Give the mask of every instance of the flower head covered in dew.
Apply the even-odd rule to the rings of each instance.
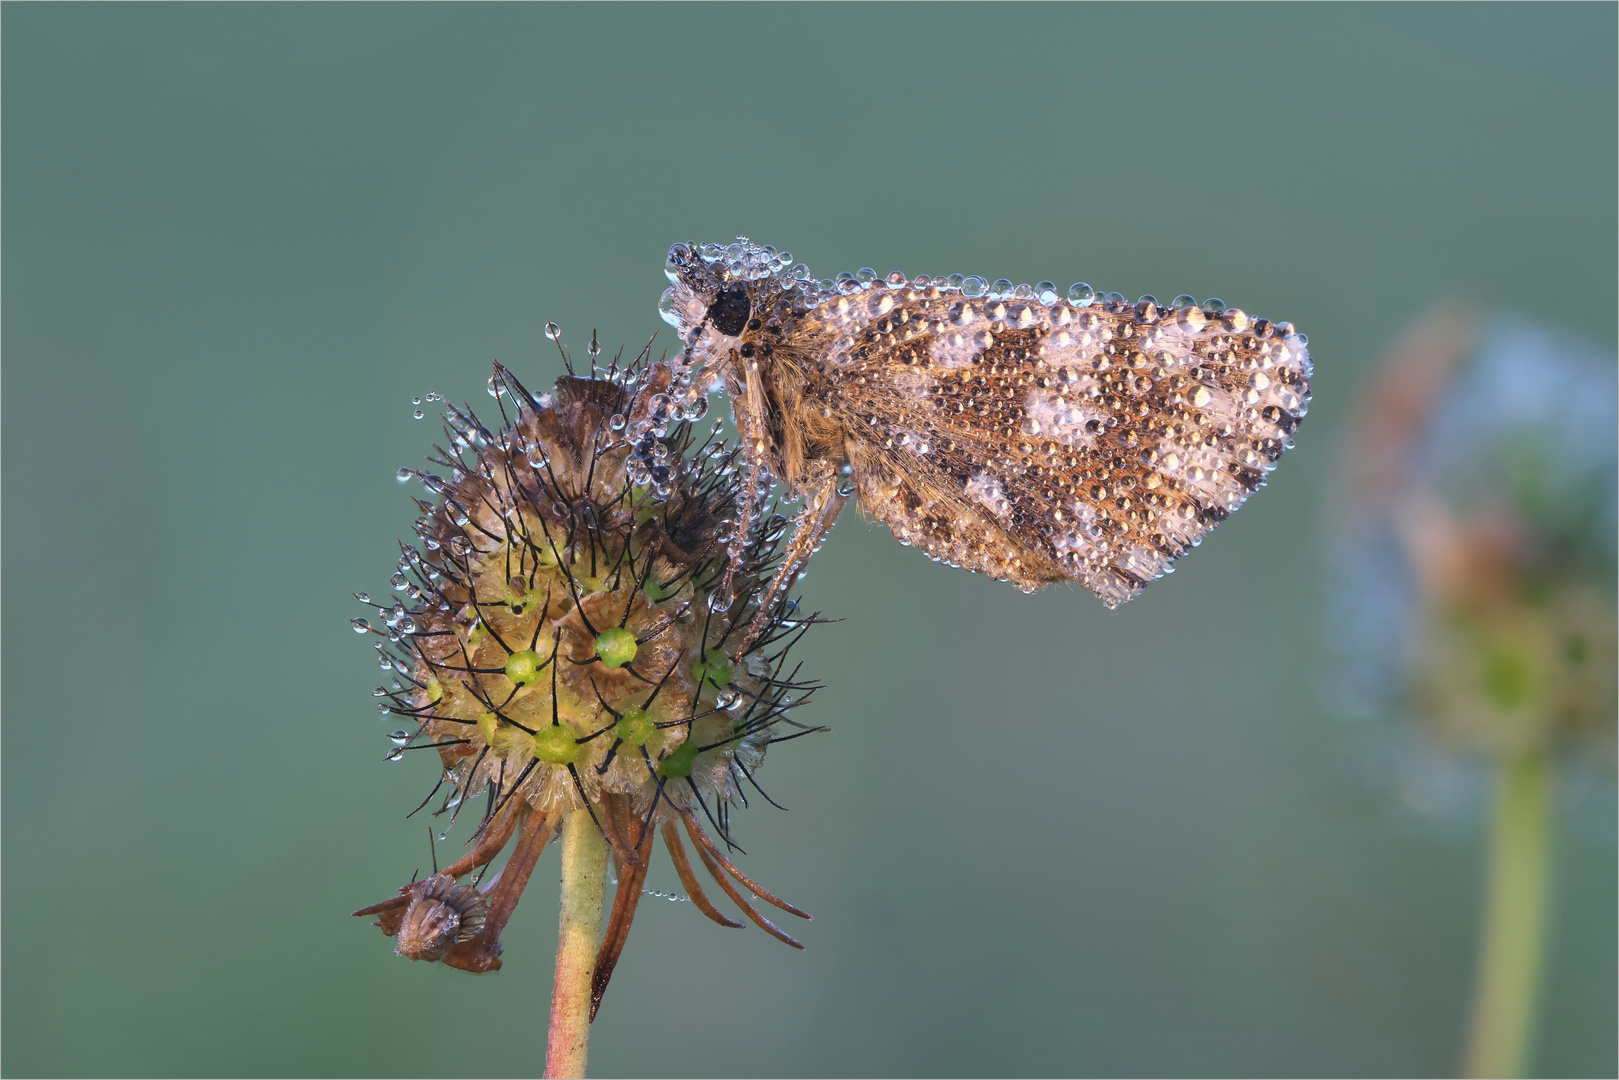
[[[1615,651],[1616,388],[1614,359],[1589,344],[1513,317],[1484,318],[1465,308],[1439,308],[1394,349],[1370,391],[1357,421],[1336,536],[1338,585],[1329,608],[1340,665],[1339,703],[1348,713],[1414,716],[1421,723],[1391,762],[1405,802],[1442,812],[1469,808],[1483,791],[1481,762],[1545,750],[1611,769],[1615,726]]]
[[[730,605],[715,600],[742,480],[733,446],[692,434],[707,399],[690,391],[679,363],[645,361],[560,379],[552,393],[535,397],[498,363],[489,383],[504,422],[494,431],[466,411],[446,406],[445,447],[430,459],[443,473],[400,470],[401,483],[419,479],[428,490],[414,528],[422,546],[405,546],[392,582],[396,600],[372,604],[376,615],[353,620],[356,631],[373,635],[381,666],[394,680],[376,691],[384,717],[400,720],[391,761],[425,750],[442,764],[438,783],[421,807],[450,822],[469,814],[475,822],[468,852],[444,869],[355,914],[375,914],[401,954],[481,973],[500,967],[500,936],[545,845],[569,812],[587,807],[610,845],[618,870],[617,894],[596,969],[592,1015],[625,941],[659,833],[694,906],[722,926],[741,927],[712,904],[694,870],[682,832],[710,876],[752,922],[790,945],[799,944],[758,912],[753,896],[808,919],[745,876],[728,858],[730,806],[763,792],[754,780],[770,744],[812,731],[792,716],[816,686],[799,681],[786,653],[815,620],[782,599],[768,615],[770,629],[743,652],[737,646],[776,565],[785,519],[769,513],[754,521],[732,580],[740,584]],[[500,872],[489,876],[490,863],[508,846],[513,851]]]

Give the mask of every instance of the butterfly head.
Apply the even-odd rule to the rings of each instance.
[[[691,358],[698,362],[727,356],[762,310],[766,297],[793,288],[801,277],[807,277],[807,269],[792,267],[790,254],[749,242],[744,236],[729,245],[678,243],[670,248],[664,271],[672,284],[660,300],[659,309],[664,320],[675,326]]]

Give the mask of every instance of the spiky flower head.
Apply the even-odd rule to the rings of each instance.
[[[470,852],[442,871],[359,913],[376,914],[402,954],[480,972],[499,967],[499,936],[545,842],[572,810],[589,809],[620,864],[618,893],[595,979],[597,1003],[628,930],[658,830],[695,905],[724,925],[739,926],[710,904],[691,867],[680,832],[687,833],[705,867],[756,924],[797,945],[759,913],[736,886],[801,915],[743,876],[726,855],[729,807],[745,800],[770,744],[812,730],[789,716],[815,688],[785,668],[788,649],[813,622],[784,599],[767,614],[768,629],[745,650],[738,647],[773,571],[786,520],[763,514],[751,526],[727,601],[717,595],[744,473],[734,467],[737,450],[713,434],[698,446],[691,428],[707,404],[678,364],[659,361],[562,378],[551,393],[535,397],[498,363],[489,383],[504,422],[493,431],[464,409],[445,407],[447,445],[430,459],[442,472],[399,471],[401,483],[419,479],[432,497],[418,500],[417,546],[405,546],[392,582],[397,598],[353,625],[375,636],[379,662],[395,679],[377,692],[383,713],[403,718],[390,759],[424,748],[442,763],[440,813],[454,818],[473,804],[479,817]],[[458,884],[495,858],[516,833],[520,837],[503,871],[488,883]]]

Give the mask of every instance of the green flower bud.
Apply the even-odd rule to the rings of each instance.
[[[572,764],[581,756],[583,749],[569,729],[559,725],[553,725],[540,729],[533,737],[533,756],[541,761],[561,765]]]
[[[694,666],[694,677],[701,687],[709,685],[722,688],[728,685],[732,679],[731,659],[719,648],[711,648],[704,653],[702,658]]]
[[[486,741],[493,743],[499,726],[499,720],[495,713],[487,711],[480,716],[476,722],[478,728],[483,734]]]
[[[614,737],[620,741],[627,747],[638,748],[643,746],[658,734],[658,730],[650,715],[646,710],[633,707],[625,710],[613,729]]]
[[[1483,675],[1483,688],[1486,698],[1503,712],[1515,711],[1528,703],[1532,693],[1532,676],[1528,659],[1520,653],[1502,649],[1486,657]]]
[[[699,750],[695,739],[689,737],[678,748],[663,758],[658,767],[659,774],[666,778],[685,778],[690,776]]]
[[[614,669],[620,668],[634,659],[637,653],[638,644],[634,633],[622,627],[612,627],[602,631],[595,639],[595,653],[607,667]]]
[[[532,650],[522,650],[511,654],[505,665],[505,674],[512,683],[518,686],[528,685],[539,677],[543,662],[540,656]]]

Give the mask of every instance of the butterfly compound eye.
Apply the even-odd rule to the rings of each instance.
[[[722,291],[707,310],[707,318],[719,333],[728,336],[734,336],[740,333],[746,324],[750,315],[750,301],[746,290],[740,286]]]

